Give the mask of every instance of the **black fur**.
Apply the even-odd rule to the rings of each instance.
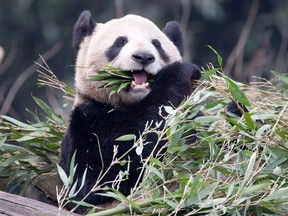
[[[159,122],[164,119],[159,115],[159,107],[163,105],[169,105],[178,106],[185,97],[191,94],[193,87],[191,79],[200,78],[201,74],[199,68],[195,65],[178,62],[165,67],[159,71],[155,80],[151,86],[151,91],[147,97],[137,104],[126,106],[125,109],[116,109],[108,105],[92,100],[87,104],[79,105],[73,110],[70,123],[61,147],[61,160],[60,164],[64,169],[66,173],[69,173],[69,164],[73,153],[77,150],[75,163],[78,164],[75,178],[80,182],[86,166],[88,171],[84,188],[75,199],[80,200],[90,191],[99,176],[102,166],[100,154],[105,162],[103,166],[105,171],[109,167],[113,154],[113,146],[118,144],[118,158],[133,146],[133,141],[115,141],[116,138],[126,134],[134,134],[138,137],[144,129],[147,122]],[[140,157],[133,150],[124,158],[132,160],[130,167],[128,180],[122,182],[120,186],[120,190],[124,195],[128,195],[136,183],[141,171]],[[120,170],[126,171],[128,165],[122,166],[116,163],[108,172],[101,182],[113,181]],[[151,153],[157,141],[157,135],[152,133],[147,135],[146,139],[150,144],[145,146],[141,157],[145,158]],[[90,194],[85,201],[94,204],[98,204],[106,202],[111,199],[94,194]],[[158,146],[157,151],[165,144],[163,140]],[[111,182],[105,185],[111,186]],[[101,154],[99,151],[99,145],[101,149]]]
[[[120,37],[117,37],[113,44],[113,45],[110,46],[108,50],[107,50],[105,54],[109,61],[110,62],[112,61],[117,57],[121,50],[125,45],[128,41],[127,37],[123,36],[118,36]]]
[[[158,39],[154,39],[153,38],[152,43],[157,50],[160,56],[163,60],[163,61],[167,63],[168,61],[169,63],[169,58],[166,53],[163,49],[159,40]]]
[[[244,113],[249,112],[247,108],[242,104],[241,105],[238,101],[237,103],[235,102],[230,102],[227,106],[226,108],[228,112],[230,112],[240,117],[244,114]]]
[[[182,57],[184,52],[183,43],[183,39],[182,32],[180,28],[180,24],[176,21],[171,21],[167,23],[163,30],[163,31],[170,40],[172,41],[179,51],[181,55]]]
[[[83,11],[79,17],[78,20],[74,26],[73,31],[72,44],[73,50],[74,48],[75,53],[77,53],[79,49],[79,47],[83,39],[87,36],[92,34],[94,29],[96,25],[96,23],[92,18],[90,11],[86,11]]]

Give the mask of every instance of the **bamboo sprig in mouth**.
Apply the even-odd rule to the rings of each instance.
[[[89,76],[89,81],[101,81],[102,83],[98,88],[102,89],[105,88],[111,88],[110,96],[114,94],[114,93],[118,93],[133,83],[134,79],[132,75],[133,71],[125,71],[115,67],[109,66],[105,66],[102,68],[94,75]],[[153,78],[149,77],[148,82],[148,83],[153,82]]]

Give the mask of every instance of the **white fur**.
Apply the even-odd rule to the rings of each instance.
[[[148,73],[155,75],[162,68],[167,65],[178,61],[182,61],[182,58],[177,48],[157,26],[149,20],[140,16],[134,15],[128,15],[119,19],[114,19],[104,24],[97,24],[92,35],[85,38],[80,46],[76,62],[76,74],[75,78],[76,84],[77,93],[74,105],[84,102],[82,95],[87,96],[101,102],[107,103],[115,107],[119,107],[123,103],[133,103],[143,99],[143,98],[149,94],[150,89],[138,89],[127,92],[122,91],[109,97],[110,89],[100,89],[96,88],[102,83],[87,81],[88,77],[96,73],[98,69],[106,65],[109,65],[124,70],[139,70],[143,69],[143,66],[133,60],[132,55],[138,52],[147,52],[155,56],[155,61],[144,68]],[[120,36],[127,36],[128,42],[122,49],[117,57],[113,61],[109,62],[105,54],[109,47],[114,43],[115,39]],[[154,38],[160,41],[161,45],[169,59],[169,62],[164,62],[160,57],[158,52],[151,42]]]

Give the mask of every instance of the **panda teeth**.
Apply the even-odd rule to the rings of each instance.
[[[149,83],[148,82],[141,84],[140,85],[135,83],[135,81],[132,81],[131,86],[134,88],[138,88],[136,87],[140,88],[138,87],[143,87],[147,88],[149,85]]]

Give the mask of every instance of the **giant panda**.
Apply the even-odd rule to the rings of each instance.
[[[114,19],[103,24],[97,23],[93,20],[89,11],[83,11],[74,27],[72,44],[76,53],[75,80],[76,95],[69,125],[62,143],[60,164],[68,176],[72,155],[76,153],[75,162],[77,168],[75,172],[75,180],[78,179],[78,189],[84,172],[87,168],[87,173],[84,187],[77,195],[75,200],[81,200],[85,197],[86,202],[96,205],[111,201],[106,197],[95,194],[104,192],[100,190],[89,193],[97,180],[102,187],[112,187],[112,182],[120,172],[128,170],[128,177],[118,185],[119,192],[128,196],[140,176],[142,164],[141,160],[145,159],[152,153],[157,154],[166,142],[162,141],[156,146],[158,136],[152,133],[145,136],[145,144],[141,155],[136,154],[135,148],[129,151],[134,144],[134,140],[116,141],[118,137],[128,134],[134,134],[138,138],[149,122],[153,125],[164,120],[159,111],[163,105],[167,105],[177,107],[185,97],[189,96],[194,88],[195,81],[201,77],[201,72],[195,64],[184,63],[182,57],[183,53],[182,34],[179,23],[175,21],[168,22],[162,31],[150,20],[136,15],[128,15],[118,19]],[[88,81],[89,76],[95,74],[104,65],[109,65],[131,73],[134,79],[128,87],[110,96],[111,89],[100,89],[101,81]],[[126,153],[124,160],[129,161],[125,164],[115,164],[106,172],[107,168],[111,165],[114,152],[117,145],[116,158]],[[147,77],[154,76],[154,82],[149,83]],[[100,181],[98,177],[104,173],[106,174]]]

